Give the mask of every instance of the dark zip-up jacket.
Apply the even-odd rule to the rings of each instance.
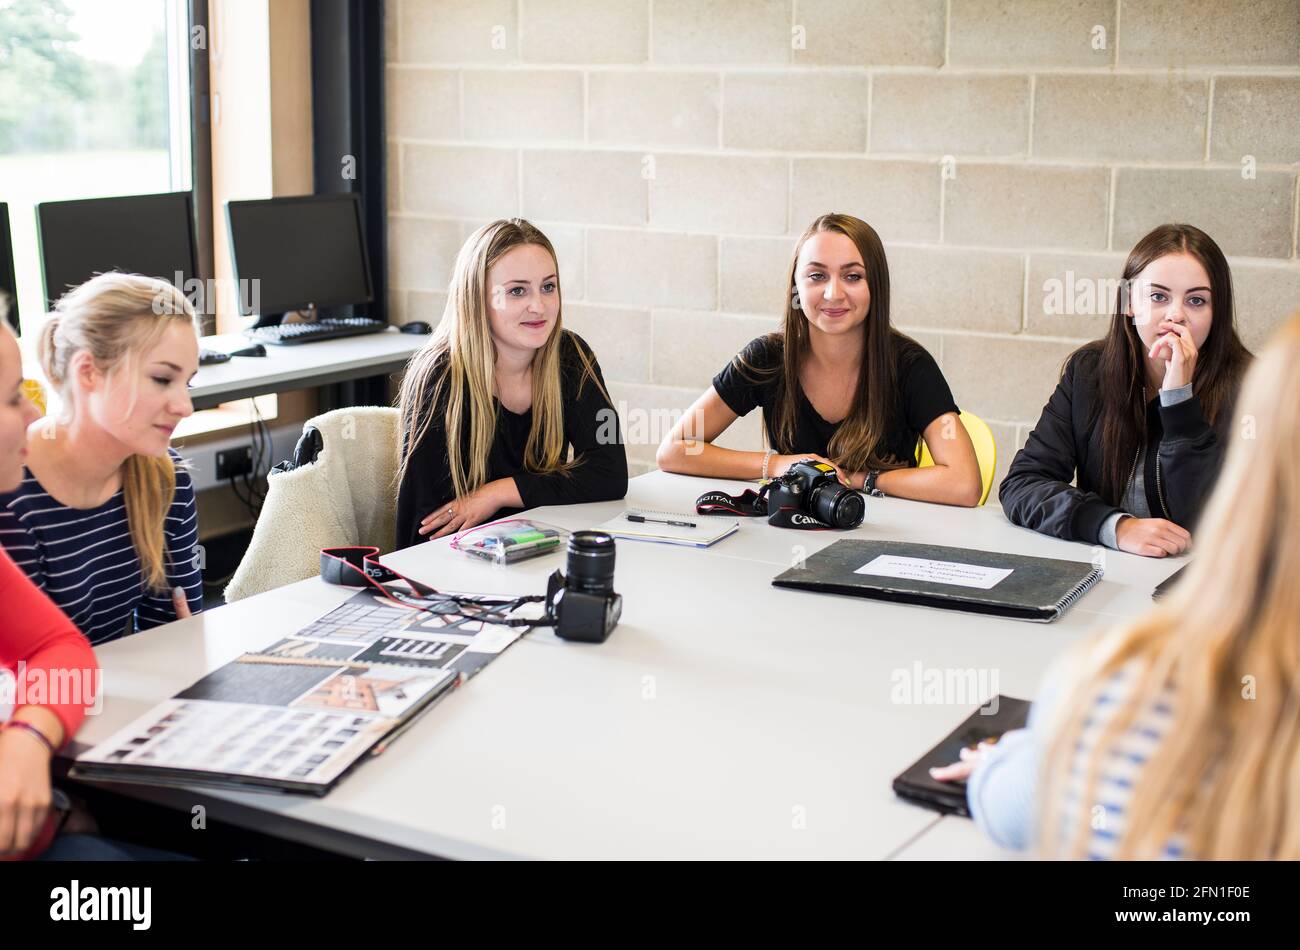
[[[1120,507],[1098,495],[1103,463],[1101,426],[1097,411],[1099,351],[1085,347],[1071,356],[1056,388],[1023,449],[1018,452],[1000,487],[999,496],[1005,515],[1012,523],[1063,539],[1097,544],[1102,523]],[[1223,407],[1216,426],[1207,422],[1199,399],[1194,396],[1173,406],[1162,406],[1158,397],[1147,405],[1148,448],[1141,476],[1153,517],[1163,517],[1191,531],[1213,487],[1221,463],[1233,417],[1231,405]]]

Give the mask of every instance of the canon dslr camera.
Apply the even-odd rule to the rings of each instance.
[[[556,635],[565,640],[603,643],[617,624],[621,614],[622,597],[613,590],[615,559],[614,539],[607,533],[595,531],[576,531],[570,536],[567,552],[567,576],[556,570],[549,579],[546,603],[554,624]]]
[[[797,525],[800,514],[809,515],[834,528],[847,529],[859,526],[864,520],[865,506],[862,496],[856,491],[841,484],[833,467],[825,463],[805,459],[791,465],[786,472],[769,483],[768,510],[770,514],[784,508],[795,509],[792,518]]]

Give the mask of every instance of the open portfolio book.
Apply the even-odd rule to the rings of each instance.
[[[202,784],[241,787],[253,786],[323,795],[362,758],[382,752],[391,739],[458,683],[472,677],[519,637],[521,629],[492,621],[506,618],[498,601],[483,597],[481,609],[453,601],[396,596],[429,609],[412,609],[374,589],[363,590],[293,636],[229,662],[74,759],[71,776],[156,784]],[[479,613],[483,620],[461,616],[456,611]]]

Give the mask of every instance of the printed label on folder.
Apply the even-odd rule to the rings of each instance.
[[[890,555],[879,555],[869,563],[857,569],[855,573],[929,582],[970,588],[991,589],[1012,573],[1013,569],[992,568],[963,563]]]

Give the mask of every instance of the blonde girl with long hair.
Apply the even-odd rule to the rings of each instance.
[[[555,253],[544,233],[518,218],[491,222],[472,234],[458,253],[443,318],[428,342],[409,363],[399,397],[403,443],[398,475],[397,548],[460,531],[524,508],[618,499],[627,493],[627,463],[616,416],[595,357],[584,341],[562,327],[561,292]]]
[[[1027,732],[1010,734],[991,749],[935,776],[954,779],[972,770],[967,794],[976,820],[1000,843],[1017,847],[1036,842],[1045,857],[1084,858],[1300,859],[1300,589],[1294,579],[1300,575],[1300,469],[1295,460],[1300,440],[1300,313],[1278,333],[1246,376],[1229,430],[1230,445],[1221,476],[1204,512],[1194,560],[1160,604],[1134,622],[1080,645],[1050,673]]]
[[[40,419],[28,429],[26,465],[18,490],[0,496],[0,541],[14,562],[67,614],[93,645],[190,615],[202,608],[202,579],[197,560],[197,515],[191,479],[169,442],[178,422],[194,412],[187,388],[198,367],[198,321],[184,294],[164,280],[107,272],[64,294],[40,331],[37,350],[45,376],[61,398],[62,412]]]

